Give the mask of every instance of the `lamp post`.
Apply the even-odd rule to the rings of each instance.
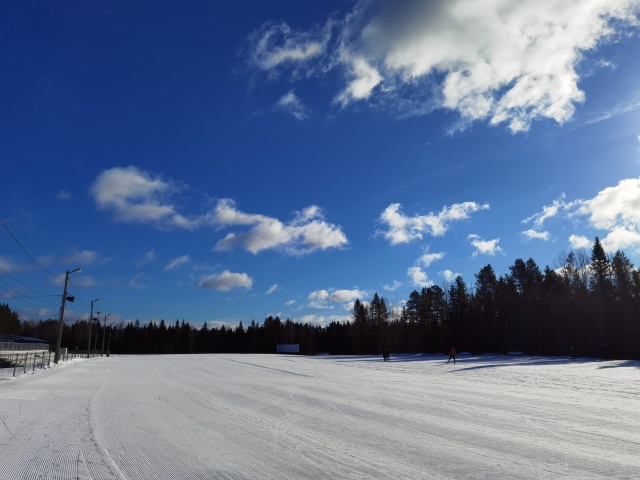
[[[60,355],[60,350],[61,340],[63,328],[63,322],[65,303],[67,299],[67,289],[69,277],[69,274],[79,272],[81,271],[80,267],[71,271],[66,270],[64,288],[62,297],[62,301],[60,309],[59,318],[59,328],[54,359],[54,363],[58,363]],[[75,297],[68,297],[69,301],[73,301]]]
[[[91,336],[91,328],[93,320],[93,306],[94,302],[100,301],[100,297],[91,301],[91,311],[89,319],[89,326],[88,343],[87,354],[87,358],[90,358],[90,354],[91,348],[90,350]]]
[[[111,316],[111,314],[105,314],[104,321],[103,332],[102,343],[101,356],[103,356],[104,352],[105,337],[106,329],[106,320],[108,316]]]

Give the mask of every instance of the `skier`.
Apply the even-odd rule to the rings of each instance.
[[[449,361],[448,359],[447,364],[453,359],[455,365],[456,361],[455,359],[456,355],[456,351],[455,347],[452,347],[449,352]]]

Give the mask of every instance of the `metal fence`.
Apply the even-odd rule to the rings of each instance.
[[[14,377],[31,371],[35,371],[36,368],[45,368],[50,366],[53,355],[53,352],[43,351],[39,351],[19,352],[17,351],[12,353],[3,353],[0,359],[0,378]]]

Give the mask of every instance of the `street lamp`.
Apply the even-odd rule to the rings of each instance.
[[[64,315],[65,301],[68,300],[72,302],[74,301],[74,297],[67,297],[67,289],[69,277],[69,274],[79,272],[82,270],[78,268],[71,271],[66,270],[65,278],[64,289],[62,297],[62,301],[60,309],[59,318],[59,328],[54,359],[54,363],[58,363],[60,355],[60,350],[61,340],[63,328],[63,319]]]
[[[104,320],[103,333],[102,343],[101,356],[103,356],[104,352],[104,347],[106,328],[106,320],[108,316],[111,316],[111,314],[105,314]]]
[[[94,351],[98,350],[97,349],[97,340],[99,332],[99,322],[100,312],[98,311],[96,312],[97,316],[94,320],[97,322],[96,333],[94,341]]]
[[[90,354],[91,348],[90,350],[91,332],[91,328],[93,320],[93,306],[94,302],[100,301],[100,297],[91,301],[91,311],[89,319],[89,328],[88,341],[87,358],[90,358]]]

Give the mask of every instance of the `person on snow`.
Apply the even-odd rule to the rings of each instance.
[[[449,352],[449,361],[448,359],[447,364],[453,359],[455,365],[456,362],[456,358],[455,360],[456,355],[456,351],[455,347],[452,347]]]

